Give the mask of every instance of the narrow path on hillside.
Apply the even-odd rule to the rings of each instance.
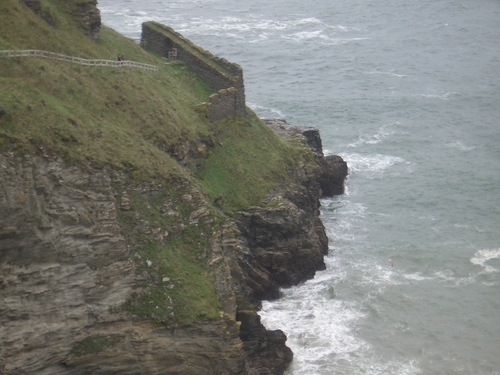
[[[51,52],[39,50],[0,50],[0,57],[38,57],[52,59],[69,62],[81,65],[88,66],[120,67],[135,67],[147,70],[148,71],[154,72],[158,71],[158,66],[128,60],[118,61],[99,59],[87,59]]]

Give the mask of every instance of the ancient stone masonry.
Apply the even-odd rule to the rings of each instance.
[[[220,120],[227,116],[235,116],[238,114],[237,109],[236,102],[238,99],[238,92],[236,88],[232,87],[227,89],[223,89],[219,90],[217,94],[212,94],[209,98],[208,102],[203,102],[197,107],[206,111],[206,115],[209,120],[216,121]]]
[[[147,22],[142,25],[141,46],[155,51],[166,57],[174,57],[184,62],[199,74],[216,93],[209,98],[207,102],[201,103],[200,107],[205,109],[207,118],[216,121],[228,116],[246,115],[245,93],[242,68],[238,65],[231,63],[225,59],[217,57],[197,46],[169,27],[155,22]]]

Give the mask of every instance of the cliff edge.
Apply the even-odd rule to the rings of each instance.
[[[198,104],[209,103],[215,88],[186,62],[159,58],[103,25],[95,36],[85,25],[97,25],[95,1],[31,1],[5,0],[0,17],[0,48],[7,49],[35,48],[82,57],[116,59],[117,55],[159,66],[158,74],[126,68],[84,67],[65,62],[31,58],[0,58],[0,339],[0,374],[266,374],[282,374],[293,357],[282,331],[266,331],[257,313],[261,299],[279,298],[279,289],[303,281],[324,267],[323,258],[327,251],[327,239],[319,215],[319,200],[334,175],[318,145],[319,135],[314,129],[293,127],[279,120],[264,123],[248,108],[213,118]],[[343,178],[333,183],[340,192]],[[234,103],[240,109],[243,92]],[[82,8],[86,16],[74,18]]]

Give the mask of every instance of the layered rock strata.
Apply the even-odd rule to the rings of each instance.
[[[164,215],[181,215],[171,233],[160,231],[136,212],[135,228],[149,234],[148,242],[162,243],[204,220],[207,224],[212,220],[207,204],[200,192],[185,181],[179,184],[187,192],[182,196],[187,212],[184,216],[171,210],[168,202],[158,203],[163,188],[153,183],[131,183],[124,172],[87,165],[67,166],[60,159],[46,155],[28,155],[21,157],[3,152],[0,159],[0,374],[200,374],[281,374],[291,361],[292,353],[285,345],[286,337],[281,331],[267,331],[262,325],[256,309],[262,299],[278,298],[280,287],[290,286],[313,276],[315,271],[324,267],[323,258],[327,251],[327,240],[319,215],[320,184],[318,180],[322,173],[319,163],[301,163],[288,172],[289,182],[268,195],[266,207],[249,207],[221,228],[210,232],[206,248],[200,259],[206,263],[220,303],[221,318],[199,322],[188,327],[166,326],[135,317],[131,312],[115,308],[124,304],[133,293],[169,280],[157,278],[137,254],[143,244],[132,240],[119,219],[120,212],[130,212],[134,193],[152,201],[141,202],[146,208],[153,204],[166,206]],[[307,145],[310,141],[296,128],[290,128],[281,135],[295,138]]]
[[[125,188],[123,176],[107,168],[102,169],[89,166],[68,167],[59,159],[37,156],[16,157],[11,154],[0,154],[0,374],[174,374],[245,374],[246,370],[239,336],[239,326],[233,318],[224,316],[218,321],[207,321],[190,327],[169,329],[146,321],[141,322],[126,312],[112,309],[126,301],[147,276],[138,271],[138,261],[133,256],[134,245],[127,242],[118,219],[118,211],[128,209],[126,194],[117,194]]]

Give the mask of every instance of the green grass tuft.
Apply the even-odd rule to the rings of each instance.
[[[89,336],[83,340],[79,342],[71,349],[70,353],[78,357],[94,354],[98,354],[106,349],[115,345],[124,340],[124,336],[119,335],[101,336],[93,335],[95,336]]]

